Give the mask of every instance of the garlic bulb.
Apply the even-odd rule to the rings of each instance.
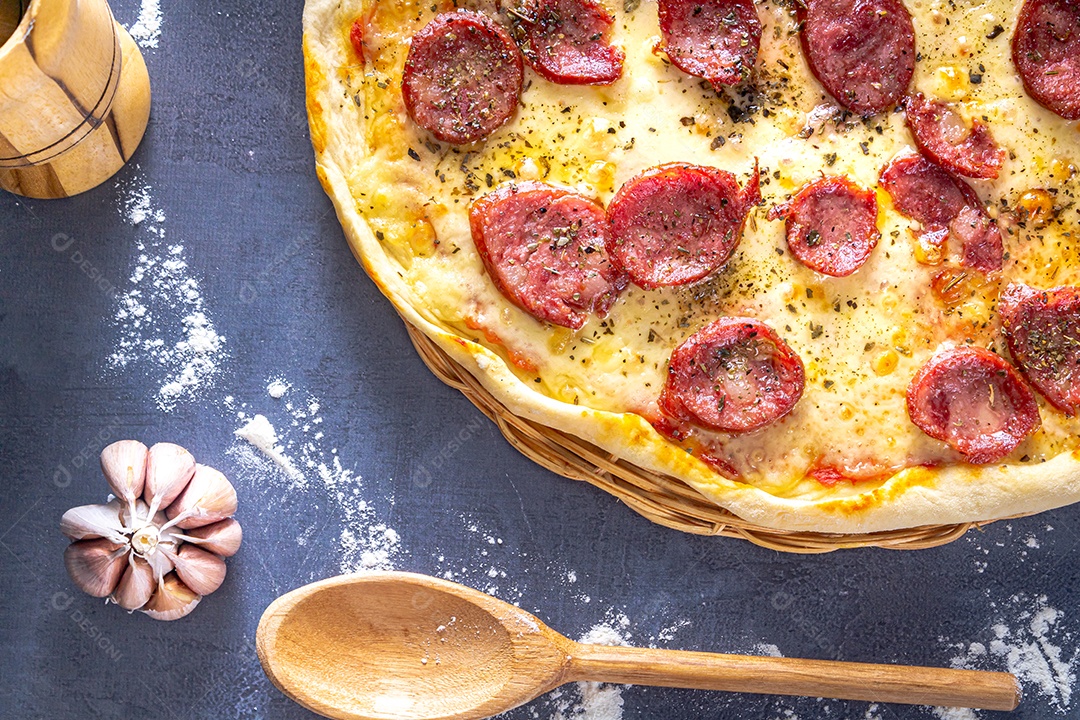
[[[101,454],[101,467],[115,495],[107,504],[82,506],[68,510],[61,519],[61,531],[73,541],[65,551],[65,565],[77,587],[96,597],[105,597],[131,612],[137,609],[158,620],[175,620],[192,612],[203,596],[218,590],[225,577],[224,559],[238,552],[242,539],[240,525],[231,517],[238,507],[235,489],[222,473],[197,463],[186,449],[170,443],[159,443],[150,448],[131,439],[107,446]]]

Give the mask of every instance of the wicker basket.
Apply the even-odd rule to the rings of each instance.
[[[839,549],[871,546],[907,550],[925,549],[952,542],[974,527],[981,527],[989,522],[936,525],[864,534],[792,532],[772,529],[750,523],[711,502],[689,485],[676,478],[647,470],[627,462],[579,438],[514,415],[469,373],[419,330],[405,322],[412,342],[425,364],[446,384],[460,391],[487,416],[494,421],[508,441],[524,455],[547,469],[570,479],[585,481],[614,495],[647,519],[664,526],[699,535],[719,535],[747,540],[757,545],[779,551],[808,554],[824,553]]]

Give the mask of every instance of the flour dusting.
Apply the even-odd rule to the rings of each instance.
[[[978,720],[980,716],[974,710],[967,708],[957,708],[935,707],[931,709],[932,714],[939,720]]]
[[[233,432],[235,436],[246,441],[275,463],[285,475],[297,485],[303,484],[305,480],[304,476],[296,467],[292,460],[286,455],[284,446],[280,443],[276,430],[264,415],[256,414],[242,426]]]
[[[288,391],[291,387],[291,385],[282,379],[278,378],[270,381],[267,386],[267,392],[273,399],[281,399]]]
[[[114,351],[107,360],[109,368],[115,371],[145,370],[159,385],[156,400],[159,409],[165,412],[173,410],[180,401],[198,398],[218,380],[221,362],[227,357],[225,349],[226,338],[217,333],[202,296],[199,281],[190,270],[182,245],[166,242],[165,211],[153,204],[151,186],[137,182],[125,195],[121,213],[128,223],[139,228],[135,242],[136,260],[125,290],[118,295],[114,321],[118,334]]]
[[[159,0],[142,0],[138,17],[135,23],[128,30],[133,39],[143,48],[157,48],[161,34],[162,22],[162,15]]]
[[[365,494],[362,478],[351,468],[344,465],[336,448],[326,449],[320,400],[309,395],[305,400],[284,377],[269,381],[267,392],[273,399],[294,398],[254,415],[243,409],[236,412],[240,425],[233,434],[248,445],[235,445],[229,452],[249,473],[262,469],[283,478],[289,490],[302,491],[314,485],[322,487],[342,520],[339,538],[341,572],[393,569],[401,550],[401,539],[397,531],[380,518],[376,508]],[[298,544],[305,545],[308,537],[302,534],[297,540]],[[392,506],[393,498],[386,501]],[[251,453],[252,448],[260,454]]]
[[[592,682],[578,682],[551,695],[552,709],[551,720],[621,720],[623,716],[623,686]],[[614,618],[593,626],[579,638],[579,642],[587,644],[614,645],[629,646],[627,630],[630,623],[625,614],[616,614]]]
[[[989,636],[979,641],[958,645],[961,651],[949,663],[955,668],[1005,670],[1015,675],[1027,695],[1038,694],[1060,715],[1070,714],[1078,654],[1075,636],[1060,628],[1064,617],[1061,611],[1050,606],[1045,595],[1033,598],[1024,594],[1013,595],[1000,609],[1005,612],[990,629]],[[969,720],[980,715],[945,715],[946,709],[934,709],[941,720]]]

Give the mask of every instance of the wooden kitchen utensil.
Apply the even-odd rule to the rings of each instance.
[[[139,48],[124,29],[116,23],[105,0],[0,0],[0,141],[0,188],[34,198],[55,198],[71,196],[96,186],[114,175],[132,155],[142,139],[149,118],[150,100],[149,76]],[[17,25],[11,30],[12,18],[21,17]]]
[[[463,720],[485,718],[516,707],[563,684],[580,680],[914,704],[1012,710],[1019,704],[1019,691],[1015,677],[1005,673],[722,654],[580,644],[560,635],[523,610],[478,591],[445,580],[411,573],[384,572],[337,577],[307,585],[278,598],[264,612],[257,631],[257,652],[267,675],[289,698],[326,717],[359,720]]]

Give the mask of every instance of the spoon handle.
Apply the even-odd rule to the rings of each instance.
[[[750,656],[656,649],[600,646],[575,643],[571,653],[570,680],[587,680],[623,684],[631,684],[895,703],[1013,711],[1019,703],[1020,693],[1015,677],[1007,673],[789,658]]]

